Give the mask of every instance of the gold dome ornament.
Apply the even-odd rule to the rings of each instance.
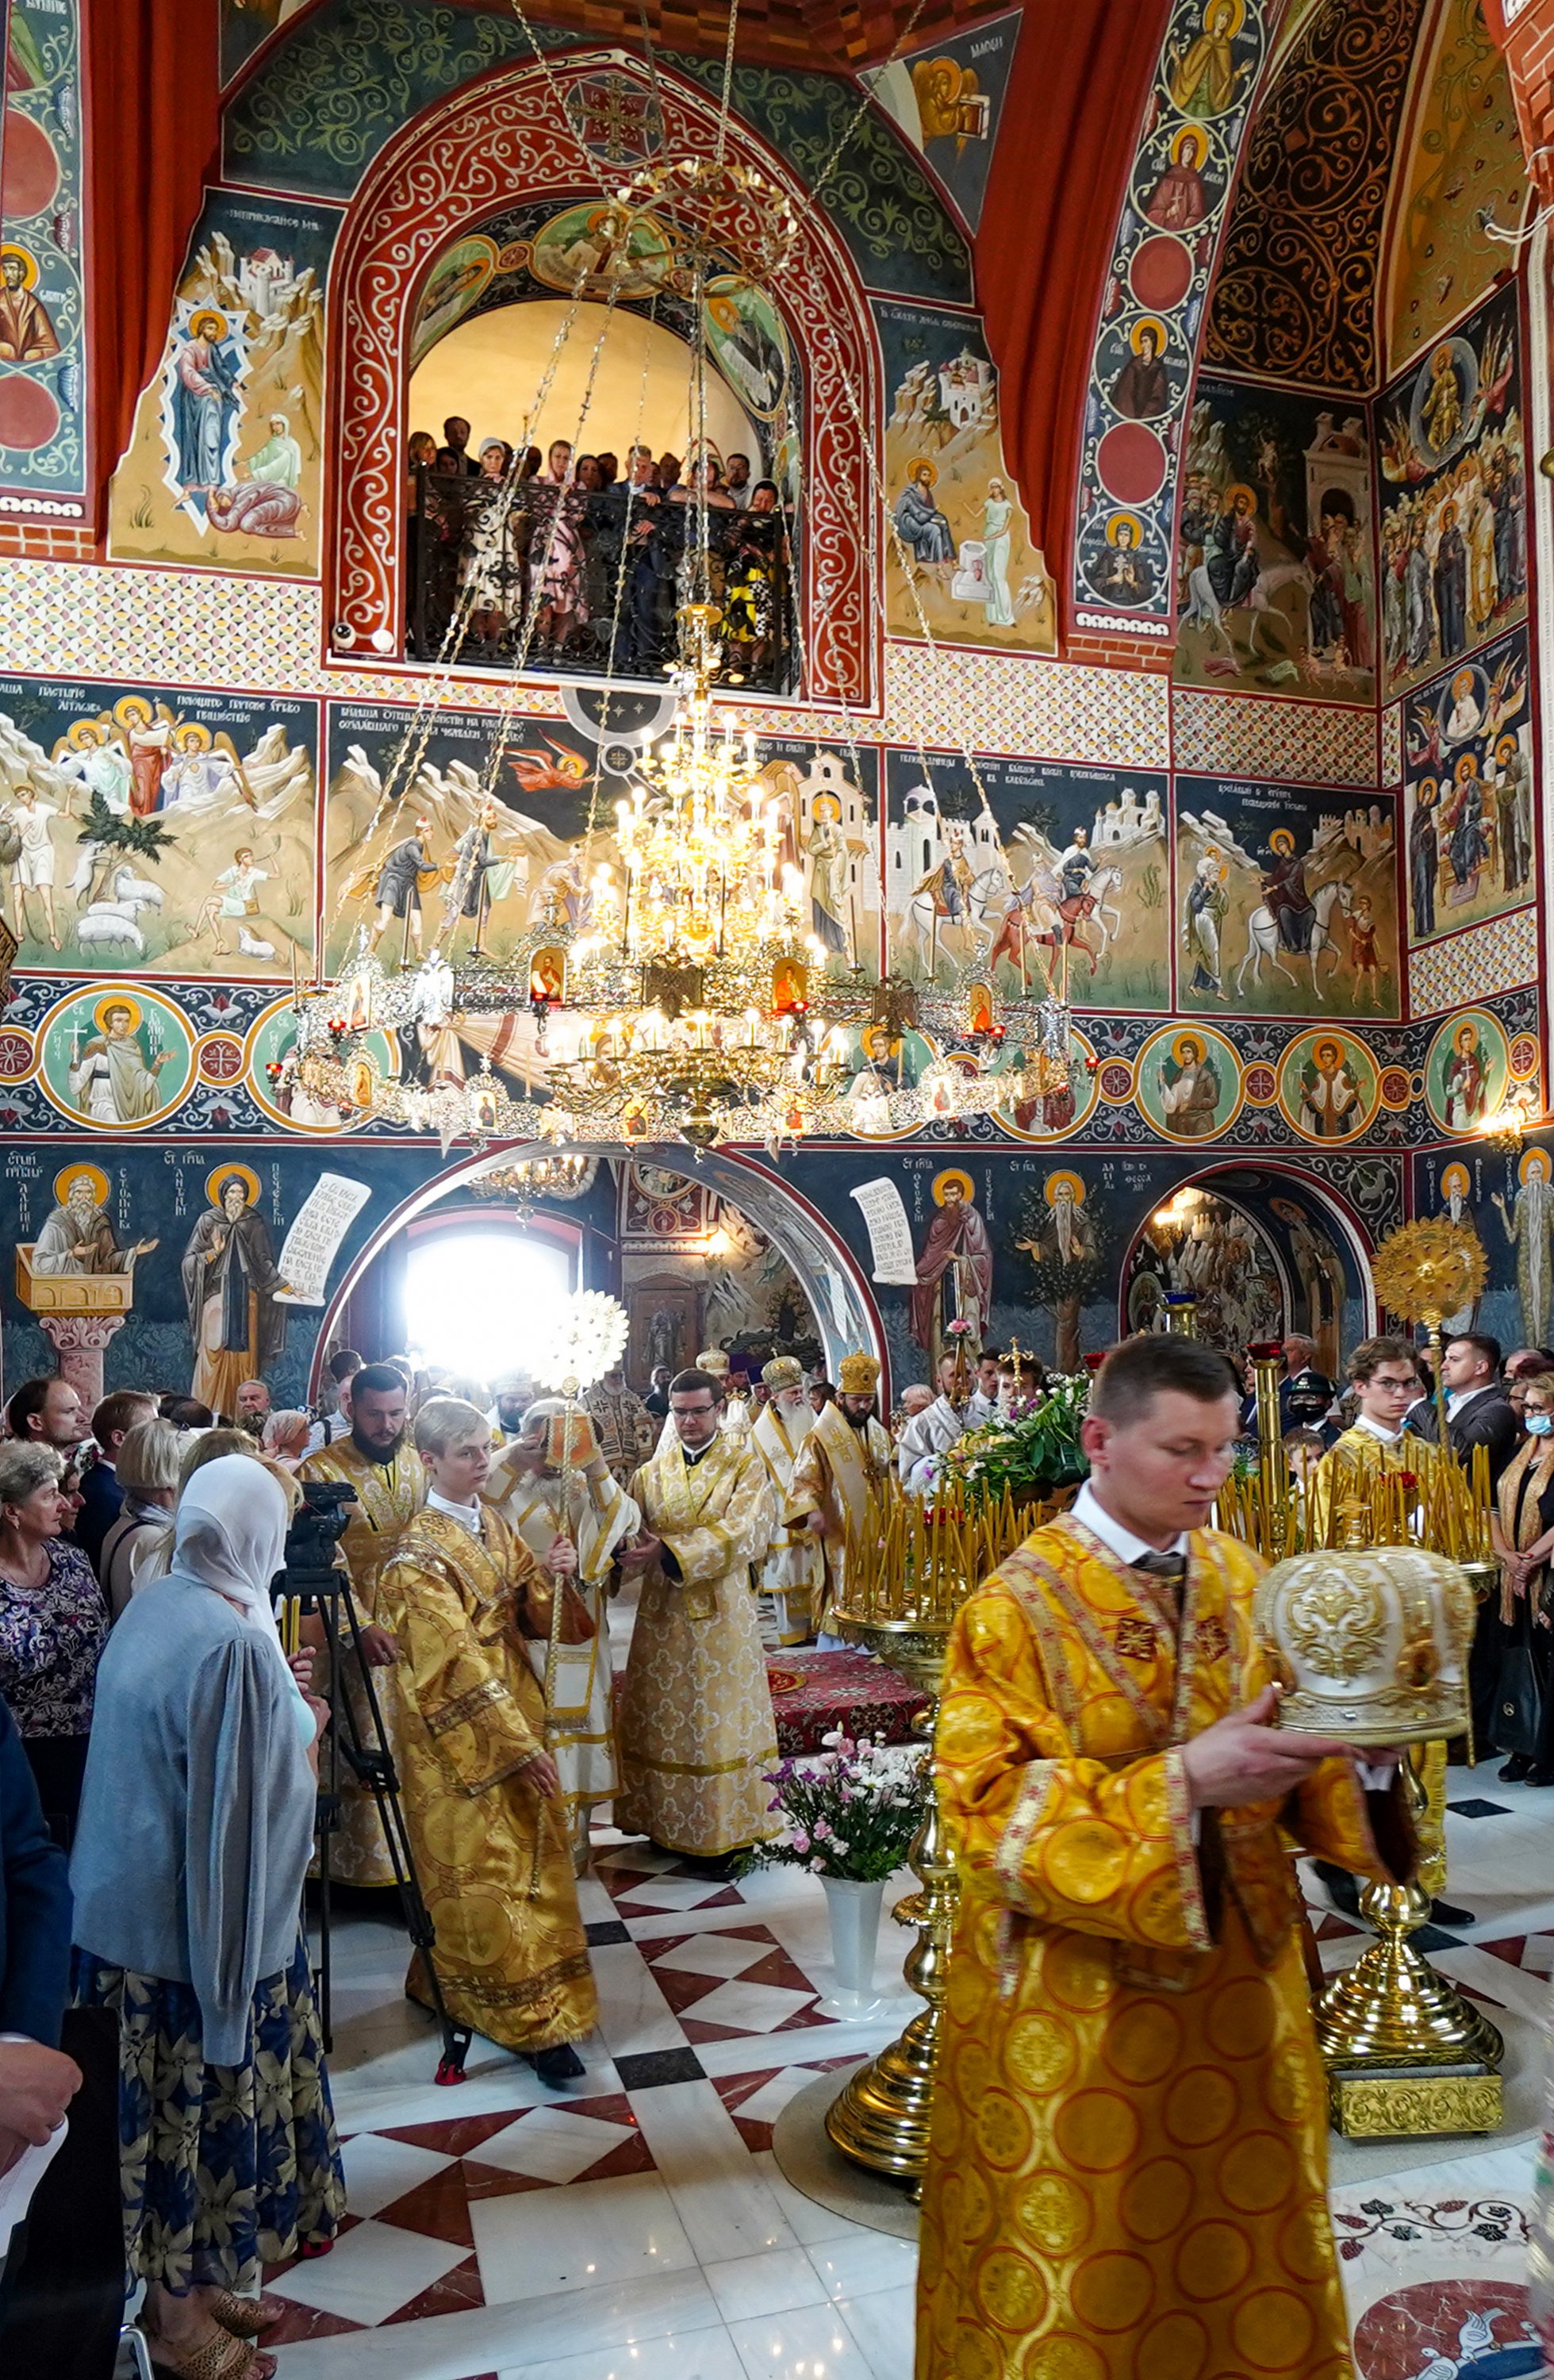
[[[1470,1728],[1466,1670],[1475,1607],[1471,1583],[1457,1562],[1410,1545],[1316,1548],[1281,1560],[1261,1579],[1253,1604],[1253,1625],[1281,1690],[1281,1725],[1351,1742],[1358,1749],[1451,1739]]]

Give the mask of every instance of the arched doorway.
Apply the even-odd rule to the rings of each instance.
[[[1154,1326],[1167,1290],[1189,1290],[1196,1296],[1198,1335],[1238,1358],[1249,1342],[1301,1330],[1317,1340],[1320,1369],[1336,1378],[1344,1353],[1376,1327],[1376,1305],[1369,1268],[1370,1244],[1354,1216],[1329,1186],[1294,1169],[1254,1168],[1231,1162],[1174,1185],[1142,1221],[1128,1246],[1119,1278],[1119,1330],[1123,1335]]]
[[[370,1339],[376,1353],[403,1331],[412,1269],[424,1261],[431,1295],[442,1271],[442,1294],[481,1297],[483,1269],[492,1277],[499,1263],[506,1288],[500,1311],[515,1342],[508,1369],[520,1369],[520,1342],[533,1332],[533,1316],[521,1296],[526,1260],[505,1252],[484,1266],[477,1234],[491,1232],[490,1249],[518,1243],[563,1252],[569,1274],[565,1285],[623,1293],[623,1257],[615,1169],[627,1161],[616,1151],[604,1151],[590,1191],[573,1203],[538,1208],[528,1219],[477,1202],[471,1186],[484,1174],[531,1152],[510,1146],[455,1163],[407,1199],[385,1220],[346,1272],[322,1318],[314,1366],[314,1390],[325,1350]],[[677,1178],[689,1178],[754,1228],[780,1257],[795,1282],[826,1373],[833,1378],[843,1354],[859,1349],[874,1354],[885,1368],[880,1386],[881,1406],[890,1399],[888,1355],[882,1319],[866,1277],[844,1243],[819,1211],[760,1160],[720,1150],[701,1154],[687,1177],[684,1149],[635,1152],[630,1162],[637,1172],[658,1160]],[[633,1357],[640,1360],[653,1308],[627,1297],[634,1322]],[[562,1278],[553,1258],[528,1264],[530,1279]],[[417,1252],[459,1242],[463,1254],[421,1258]],[[703,1305],[686,1322],[682,1340],[715,1308]],[[650,1268],[637,1277],[650,1286]]]

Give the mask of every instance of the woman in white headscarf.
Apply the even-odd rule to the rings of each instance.
[[[176,1512],[170,1572],[135,1597],[113,1631],[102,1664],[72,1870],[79,2000],[115,2009],[120,2020],[120,2127],[129,2265],[149,2284],[143,2319],[157,2364],[189,2380],[266,2380],[275,2364],[250,2344],[285,2309],[256,2296],[262,2267],[332,2240],[346,2199],[299,1908],[314,1825],[316,1741],[324,1708],[303,1694],[280,1646],[269,1591],[282,1562],[290,1507],[279,1478],[248,1454],[212,1461],[188,1478]]]

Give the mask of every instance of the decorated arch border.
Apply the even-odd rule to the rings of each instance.
[[[331,282],[331,378],[338,457],[332,509],[332,638],[336,653],[367,660],[402,649],[404,590],[404,450],[413,301],[431,259],[506,201],[576,195],[584,160],[556,100],[598,67],[591,52],[540,67],[499,71],[419,119],[384,151],[347,218]],[[880,402],[875,346],[861,286],[840,242],[783,160],[734,117],[727,128],[726,154],[789,191],[800,222],[796,243],[774,299],[807,364],[803,588],[807,700],[871,708],[880,679],[880,642],[870,618],[866,570],[876,511],[865,441],[877,445]],[[709,152],[716,144],[717,108],[706,95],[661,65],[656,80],[667,154]]]

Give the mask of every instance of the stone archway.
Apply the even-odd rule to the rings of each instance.
[[[714,1149],[695,1158],[697,1174],[758,1226],[793,1270],[815,1317],[828,1373],[833,1378],[843,1354],[857,1350],[872,1353],[881,1363],[880,1407],[888,1411],[891,1389],[886,1335],[879,1307],[858,1261],[819,1210],[758,1159]],[[336,1286],[320,1320],[309,1395],[316,1395],[322,1350],[328,1346],[334,1326],[368,1274],[404,1230],[500,1158],[513,1160],[531,1152],[528,1145],[512,1144],[456,1161],[401,1201],[368,1241]],[[635,1151],[636,1156],[663,1156],[679,1172],[686,1170],[687,1151],[674,1149]],[[591,1150],[586,1143],[577,1145],[578,1153],[620,1157],[619,1148]]]
[[[339,438],[332,504],[332,645],[335,657],[371,659],[401,650],[404,601],[404,461],[409,335],[416,298],[431,261],[463,234],[514,199],[576,198],[588,165],[564,111],[567,91],[600,67],[601,53],[584,51],[541,66],[499,70],[425,114],[386,147],[357,198],[343,230],[331,279],[331,396]],[[800,222],[795,249],[773,297],[806,365],[804,622],[808,701],[868,707],[880,682],[880,652],[864,575],[875,508],[868,449],[878,444],[880,409],[876,345],[862,288],[840,239],[786,164],[734,116],[726,128],[726,154],[788,191]],[[655,79],[667,154],[707,153],[717,144],[718,107],[706,91],[661,64]],[[646,68],[622,53],[608,53],[613,71],[647,79]]]

